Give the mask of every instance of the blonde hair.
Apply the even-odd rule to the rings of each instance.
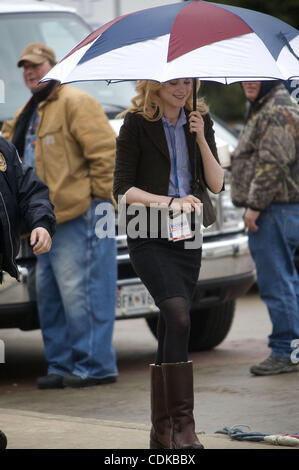
[[[157,121],[162,118],[163,112],[163,103],[158,93],[164,84],[162,83],[150,80],[140,80],[137,82],[136,89],[137,95],[131,100],[132,106],[120,114],[118,117],[122,117],[129,112],[136,112],[140,114],[149,121]],[[208,113],[208,107],[201,97],[197,102],[197,110],[203,115]],[[185,106],[187,110],[192,111],[193,107],[193,91],[192,89],[187,99]],[[196,88],[198,93],[200,82],[196,78]]]

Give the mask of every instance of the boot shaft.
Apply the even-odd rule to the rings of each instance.
[[[161,419],[168,415],[166,405],[166,401],[164,385],[164,380],[162,371],[162,367],[158,365],[151,364],[150,367],[151,396],[151,413],[152,421],[157,421],[157,419]]]
[[[193,414],[194,404],[193,377],[193,365],[191,361],[187,362],[162,364],[163,373],[167,399],[167,405],[168,413],[171,417],[175,413],[177,416],[181,414],[183,417],[185,413],[189,413],[191,409]]]
[[[191,361],[183,363],[162,363],[162,369],[165,389],[167,410],[170,417],[171,425],[171,448],[178,449],[202,449],[203,447],[196,436],[195,429],[195,425],[193,412],[194,406],[193,373],[193,363]]]
[[[171,430],[170,419],[167,411],[164,381],[162,370],[162,367],[157,365],[151,364],[150,367],[151,393],[151,416],[152,426],[150,436],[150,448],[170,448],[170,434]]]

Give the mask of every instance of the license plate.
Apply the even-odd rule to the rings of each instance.
[[[117,293],[116,310],[116,316],[137,315],[144,313],[151,312],[156,312],[159,310],[155,304],[153,299],[144,285],[133,285],[131,286],[123,286],[119,288]]]

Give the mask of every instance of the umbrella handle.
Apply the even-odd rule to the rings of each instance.
[[[197,105],[197,99],[196,82],[196,78],[193,78],[193,111],[196,111]]]

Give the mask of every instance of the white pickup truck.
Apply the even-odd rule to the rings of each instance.
[[[229,172],[226,172],[225,191],[218,195],[211,195],[217,214],[217,221],[204,232],[202,267],[191,309],[191,334],[189,347],[190,351],[198,351],[212,348],[219,344],[226,336],[232,323],[236,299],[246,293],[255,280],[254,265],[249,253],[243,221],[243,212],[232,205],[230,194]],[[16,64],[22,50],[28,43],[35,42],[46,43],[55,50],[58,60],[77,43],[90,32],[90,27],[71,9],[56,5],[38,1],[0,1],[0,123],[12,118],[16,110],[22,106],[30,96],[22,81],[22,75]],[[156,334],[157,318],[157,308],[130,264],[125,237],[120,235],[117,239],[118,245],[118,277],[116,311],[116,319],[125,319],[144,317],[152,332]],[[21,253],[18,259],[18,263],[21,274],[21,282],[17,282],[4,273],[4,281],[0,288],[0,328],[17,328],[27,330],[39,327],[36,303],[29,301],[27,279],[28,266],[35,262],[34,258],[28,258]],[[125,82],[108,85],[103,82],[89,82],[73,86],[80,86],[97,98],[103,106],[114,128],[117,133],[122,121],[115,119],[115,115],[127,107],[134,92],[133,83]],[[215,118],[214,125],[219,156],[222,161],[226,161],[230,150],[236,145],[237,138]]]

